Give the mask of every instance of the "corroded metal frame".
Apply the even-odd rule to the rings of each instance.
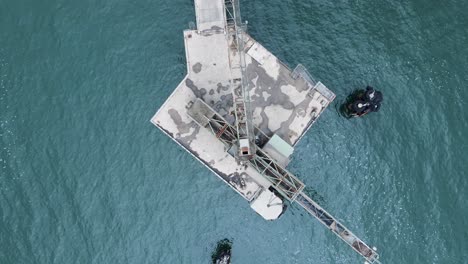
[[[324,209],[304,193],[302,193],[297,197],[296,202],[313,216],[317,219],[337,236],[352,248],[358,253],[365,258],[367,262],[376,264],[380,263],[379,260],[379,256],[377,252],[366,244],[343,225]]]
[[[255,158],[250,160],[250,164],[260,173],[273,184],[274,188],[281,193],[284,197],[290,201],[294,201],[295,199],[305,187],[304,183],[303,183],[292,174],[280,165],[273,159],[260,149],[257,149],[256,156]]]

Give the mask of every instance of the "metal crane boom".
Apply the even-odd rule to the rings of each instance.
[[[237,0],[225,0],[226,20],[226,31],[228,32],[228,36],[233,42],[231,49],[236,52],[237,56],[233,56],[231,60],[231,73],[236,70],[240,70],[240,84],[238,87],[234,87],[233,92],[234,112],[236,120],[238,154],[238,158],[242,161],[245,161],[254,158],[256,146],[255,143],[255,138],[252,120],[252,115],[250,107],[250,99],[247,82],[245,76],[246,65],[245,60],[244,41],[243,34],[246,28],[246,25],[242,23],[241,18],[239,5]],[[234,85],[239,79],[238,78],[232,80],[231,84]]]

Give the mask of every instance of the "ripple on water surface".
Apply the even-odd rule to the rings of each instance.
[[[89,1],[52,3],[24,0],[0,2],[0,231],[0,263],[209,263],[215,243],[224,237],[233,240],[233,263],[357,263],[362,261],[355,253],[294,204],[279,221],[266,222],[254,213],[245,201],[154,127],[148,120],[186,74],[182,31],[195,19],[192,0],[93,3]],[[381,111],[361,119],[346,120],[338,114],[336,105],[330,107],[299,144],[289,168],[308,184],[308,192],[366,242],[378,246],[383,263],[465,263],[467,258],[467,199],[466,158],[468,154],[467,75],[468,55],[466,50],[468,21],[464,1],[307,1],[242,1],[243,18],[249,21],[249,33],[290,66],[301,63],[337,94],[337,104],[355,89],[370,84],[383,91],[385,99]]]

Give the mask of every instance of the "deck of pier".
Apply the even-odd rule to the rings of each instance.
[[[294,70],[290,69],[239,27],[240,19],[238,6],[232,8],[238,1],[230,0],[195,0],[197,23],[197,29],[183,31],[187,66],[187,74],[151,120],[154,124],[224,181],[249,202],[252,208],[264,218],[270,220],[277,219],[283,210],[283,202],[277,194],[288,200],[296,202],[371,263],[379,263],[375,249],[368,246],[303,192],[304,184],[284,168],[288,163],[294,147],[336,96],[324,85],[314,79],[302,65],[298,65]],[[247,91],[256,141],[256,153],[247,164],[239,162],[235,157],[236,136],[235,119],[233,104],[233,91],[241,87]]]
[[[236,82],[241,76],[241,72],[234,65],[238,60],[237,51],[232,48],[233,41],[226,33],[224,8],[220,1],[208,1],[196,0],[197,30],[187,30],[183,32],[186,51],[187,75],[151,120],[157,126],[225,181],[247,200],[251,201],[261,189],[267,189],[272,185],[260,173],[249,167],[242,166],[230,155],[226,151],[223,144],[215,139],[213,135],[198,126],[187,114],[187,105],[199,98],[220,114],[229,122],[234,123],[232,89],[241,84]],[[282,63],[259,43],[244,33],[246,72],[253,116],[253,123],[267,136],[277,135],[291,145],[295,145],[303,135],[334,98],[333,94],[320,83],[316,83],[300,66],[295,73]]]

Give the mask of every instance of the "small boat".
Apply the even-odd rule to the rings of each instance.
[[[212,263],[215,264],[231,264],[231,254],[232,242],[227,239],[220,240],[217,244],[216,250],[213,252],[212,257]]]
[[[365,90],[361,89],[354,92],[349,96],[346,101],[342,106],[342,111],[345,116],[349,118],[356,117],[361,117],[371,112],[375,112],[379,111],[381,104],[383,100],[383,96],[381,92],[376,90],[372,86],[367,86]]]

